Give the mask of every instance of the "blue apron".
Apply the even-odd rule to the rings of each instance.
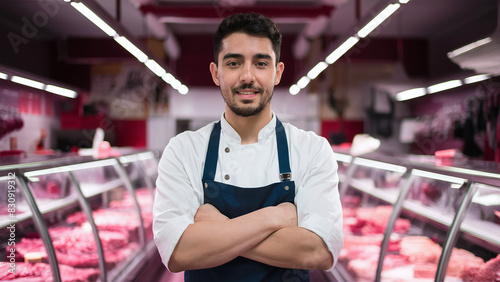
[[[288,148],[285,131],[281,122],[276,118],[276,134],[281,182],[274,183],[263,187],[253,188],[243,188],[214,181],[215,174],[218,158],[219,144],[221,127],[220,122],[215,123],[210,139],[205,164],[202,182],[204,189],[204,203],[209,203],[216,207],[220,212],[230,218],[234,218],[268,206],[274,206],[284,202],[294,202],[295,192],[295,183],[291,180],[291,172],[289,162]],[[210,269],[190,270],[185,272],[185,282],[207,281],[220,282],[241,282],[246,281],[250,282],[263,281],[309,281],[309,270],[279,268],[258,262],[242,257],[238,257],[227,263]]]

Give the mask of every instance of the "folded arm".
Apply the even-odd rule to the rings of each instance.
[[[174,272],[188,270],[214,267],[228,262],[246,252],[256,246],[272,233],[281,228],[288,227],[296,225],[296,213],[294,204],[287,203],[277,206],[264,208],[236,218],[228,219],[223,215],[214,207],[210,205],[202,205],[195,216],[195,223],[188,226],[179,240],[169,260],[169,269]]]
[[[243,254],[242,256],[259,262],[278,267],[300,269],[315,269],[328,270],[333,264],[333,257],[323,240],[315,233],[307,229],[300,227],[286,227],[276,231],[256,246]]]
[[[238,253],[238,255],[273,266],[286,268],[309,269],[328,269],[333,263],[333,258],[326,245],[320,237],[314,233],[304,228],[298,227],[295,225],[285,227],[278,229],[262,239],[259,236],[260,242],[245,251]],[[222,223],[229,220],[214,207],[210,205],[203,205],[198,212],[194,222],[205,223]],[[295,209],[294,205],[287,203],[288,207]]]

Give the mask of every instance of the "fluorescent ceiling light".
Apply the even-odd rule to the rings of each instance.
[[[42,83],[37,81],[21,77],[17,76],[12,76],[11,79],[13,82],[27,86],[38,89],[43,90],[44,90],[45,84]]]
[[[52,93],[63,96],[71,98],[76,98],[77,94],[75,91],[64,88],[58,86],[50,85],[46,85],[45,90]]]
[[[289,89],[290,94],[292,95],[296,95],[300,92],[301,88],[295,84],[293,84]]]
[[[325,60],[326,63],[331,64],[335,62],[359,41],[359,38],[355,37],[350,37],[327,57]]]
[[[4,73],[0,72],[0,79],[5,79],[5,81],[8,77],[8,75]]]
[[[399,0],[399,3],[404,4],[408,3],[410,0]]]
[[[176,80],[174,76],[171,74],[167,72],[166,74],[162,76],[162,78],[166,83],[171,84]]]
[[[189,90],[187,86],[182,84],[178,89],[178,92],[183,95],[186,95],[187,94]]]
[[[124,48],[140,61],[142,63],[144,63],[148,58],[148,56],[125,37],[121,36],[118,36],[114,37],[115,42],[116,41]]]
[[[297,83],[297,86],[301,88],[302,89],[306,87],[310,81],[310,80],[307,76],[303,76]]]
[[[466,182],[466,180],[462,178],[445,175],[431,172],[414,169],[413,171],[412,169],[412,174],[419,176],[436,180],[441,180],[441,181],[454,183],[462,185]]]
[[[465,84],[470,84],[486,80],[490,78],[491,76],[492,75],[484,74],[478,74],[480,75],[476,75],[465,78],[464,81]]]
[[[166,74],[166,72],[164,68],[159,65],[156,61],[150,59],[146,61],[145,64],[150,70],[158,76],[161,77]]]
[[[169,84],[176,90],[180,90],[179,89],[182,85],[182,84],[179,80],[175,79],[173,80],[175,81],[171,81],[173,82]]]
[[[307,73],[307,77],[311,79],[311,80],[315,79],[318,75],[328,67],[328,64],[325,62],[320,62],[315,66]]]
[[[452,80],[450,81],[449,81],[437,84],[427,87],[427,93],[430,94],[438,92],[443,91],[457,87],[461,86],[462,84],[463,83],[459,80]]]
[[[426,94],[426,88],[416,88],[412,89],[397,93],[396,96],[396,100],[399,101],[403,101],[407,100],[412,99],[423,96]]]
[[[184,85],[171,74],[167,72],[162,77],[162,78],[165,82],[169,84],[176,90],[180,93],[184,95],[187,94],[188,90],[188,88]]]
[[[393,4],[390,4],[383,10],[374,18],[367,24],[357,33],[358,37],[363,38],[367,36],[376,28],[389,17],[398,9],[400,8],[401,4],[397,3]]]
[[[477,41],[470,44],[466,45],[451,52],[450,52],[447,54],[448,58],[452,58],[461,54],[469,51],[478,47],[486,44],[491,42],[493,40],[489,37]]]
[[[86,17],[98,27],[108,35],[112,37],[116,35],[116,31],[112,28],[98,16],[86,6],[83,3],[79,2],[71,2],[71,5],[76,9],[83,15]]]

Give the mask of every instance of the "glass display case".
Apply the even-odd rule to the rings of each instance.
[[[19,165],[15,170],[10,166],[0,167],[0,171],[4,172],[0,179],[3,186],[16,185],[16,231],[14,235],[10,232],[8,218],[2,215],[2,227],[0,235],[3,237],[14,236],[12,245],[2,245],[2,251],[7,254],[1,258],[6,258],[12,253],[14,271],[0,280],[59,281],[123,281],[132,277],[148,260],[156,251],[151,233],[153,190],[149,176],[155,173],[148,170],[155,169],[156,156],[150,152],[142,152],[114,158],[100,159],[84,158],[73,156],[50,161]],[[143,161],[151,162],[148,167],[143,165]],[[8,260],[0,263],[9,265],[12,261]]]
[[[373,281],[376,274],[378,260],[381,253],[381,245],[388,222],[398,198],[402,183],[404,183],[408,167],[366,158],[357,157],[353,159],[346,172],[346,179],[338,185],[343,208],[344,238],[344,247],[340,255],[334,274],[336,279],[340,281]],[[397,223],[399,233],[407,230],[410,224],[407,220],[402,220]]]
[[[337,161],[338,165],[338,170],[337,170],[339,178],[339,182],[342,183],[345,181],[347,173],[348,168],[352,161],[352,156],[345,152],[335,152],[335,157]]]
[[[443,164],[438,160],[427,161],[415,160],[410,157],[392,157],[371,154],[361,157],[354,157],[347,171],[345,182],[341,182],[339,187],[344,214],[344,246],[337,264],[333,271],[329,272],[329,277],[339,281],[494,281],[500,277],[500,177],[498,164],[474,163]]]

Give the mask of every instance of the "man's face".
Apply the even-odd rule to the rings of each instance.
[[[253,36],[243,33],[234,33],[223,39],[222,43],[221,50],[218,56],[218,66],[213,63],[210,66],[211,74],[215,84],[220,86],[221,92],[228,108],[236,114],[242,116],[252,116],[261,112],[264,108],[269,107],[273,92],[274,86],[279,83],[284,67],[283,63],[275,64],[276,58],[270,39],[266,37],[259,37]]]

